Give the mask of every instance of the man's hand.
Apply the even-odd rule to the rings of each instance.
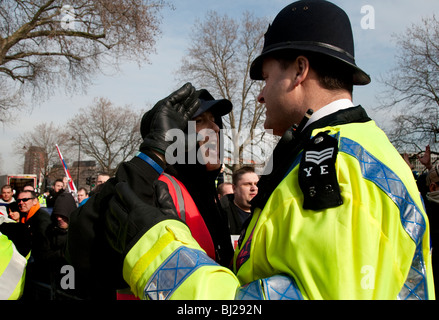
[[[158,102],[151,110],[144,114],[141,123],[141,134],[144,139],[139,151],[141,151],[147,148],[157,151],[164,155],[168,146],[174,142],[170,141],[166,141],[166,133],[172,129],[176,129],[185,130],[194,113],[198,110],[200,103],[195,89],[189,82],[166,98]]]
[[[432,167],[431,158],[431,154],[430,147],[429,144],[426,148],[424,155],[422,157],[418,156],[418,160],[425,166],[427,170],[430,170]]]

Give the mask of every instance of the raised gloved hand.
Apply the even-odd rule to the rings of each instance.
[[[166,133],[172,129],[179,129],[184,131],[193,115],[198,110],[200,103],[195,88],[189,83],[186,84],[166,98],[156,103],[152,109],[144,114],[141,123],[141,135],[144,140],[140,147],[140,152],[146,148],[150,148],[159,152],[164,155],[168,146],[174,141],[166,141]]]
[[[115,185],[116,195],[112,197],[109,203],[109,208],[105,220],[105,231],[107,240],[112,248],[120,254],[122,260],[139,239],[152,227],[163,220],[172,219],[180,220],[168,189],[166,183],[159,181],[155,181],[154,186],[156,206],[149,205],[144,202],[134,193],[126,182],[120,182]]]

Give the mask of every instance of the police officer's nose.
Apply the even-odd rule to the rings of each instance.
[[[265,102],[263,95],[263,94],[265,87],[264,87],[259,94],[257,98],[258,102],[262,104],[266,103]]]

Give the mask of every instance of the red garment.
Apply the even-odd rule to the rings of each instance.
[[[179,216],[187,225],[191,231],[193,237],[205,251],[209,257],[215,260],[215,251],[213,242],[207,227],[195,203],[184,185],[180,181],[166,173],[163,173],[159,178],[159,180],[165,182],[167,185],[171,196]],[[131,293],[121,290],[117,292],[117,300],[140,300]]]
[[[215,254],[214,245],[208,229],[195,203],[184,185],[179,180],[165,173],[159,177],[159,180],[165,182],[174,201],[179,216],[187,225],[191,231],[193,237],[206,252],[208,256],[215,260]]]

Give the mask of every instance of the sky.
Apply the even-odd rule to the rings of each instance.
[[[91,105],[95,97],[105,97],[118,106],[130,105],[134,108],[147,109],[157,101],[165,97],[183,84],[176,81],[174,74],[179,67],[189,45],[191,31],[197,19],[202,21],[207,11],[213,10],[238,19],[244,11],[249,11],[258,17],[268,17],[271,22],[277,13],[293,1],[287,0],[168,0],[173,5],[174,9],[167,8],[162,11],[161,35],[158,39],[155,53],[150,56],[150,62],[139,67],[136,63],[126,63],[122,65],[119,73],[108,75],[97,76],[85,92],[65,96],[64,89],[60,88],[57,93],[41,103],[34,105],[32,109],[21,111],[18,118],[14,123],[0,126],[0,151],[1,155],[0,174],[15,173],[22,173],[23,159],[14,154],[13,146],[20,135],[31,132],[36,125],[44,123],[64,124],[83,108]],[[331,0],[345,10],[350,18],[354,34],[356,63],[372,77],[372,83],[367,86],[354,88],[354,104],[361,104],[369,114],[383,128],[390,115],[374,111],[373,108],[377,106],[377,95],[383,90],[378,79],[395,66],[396,43],[393,35],[402,33],[414,23],[419,24],[423,18],[439,12],[439,0]]]

